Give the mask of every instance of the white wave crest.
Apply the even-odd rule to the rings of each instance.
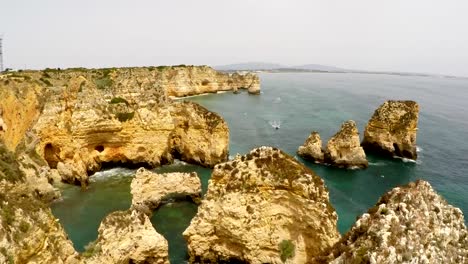
[[[111,169],[97,172],[90,176],[90,182],[103,181],[110,179],[119,178],[131,177],[135,174],[136,170],[132,169],[117,167]]]
[[[175,159],[173,163],[173,165],[186,165],[189,163],[176,159]]]
[[[369,162],[369,165],[372,166],[384,166],[387,164],[385,162],[381,161],[379,162]]]
[[[417,153],[422,152],[423,152],[423,149],[421,147],[417,146],[416,147],[416,152],[419,152]]]

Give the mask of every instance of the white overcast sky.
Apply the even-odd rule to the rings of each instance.
[[[0,32],[4,38],[4,59],[5,67],[17,68],[138,66],[149,65],[198,64],[216,65],[255,61],[279,63],[288,65],[305,64],[322,64],[353,69],[437,73],[468,76],[468,0],[325,0],[321,1],[305,0],[238,0],[234,1],[216,0],[136,0],[132,1],[108,0],[29,0],[0,0]]]

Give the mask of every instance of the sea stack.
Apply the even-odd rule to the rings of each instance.
[[[298,148],[297,154],[302,157],[306,159],[308,159],[317,163],[323,163],[324,161],[324,154],[322,148],[322,141],[318,132],[317,131],[313,131],[306,140],[303,145]]]
[[[322,142],[319,133],[315,131],[311,133],[303,145],[299,147],[297,152],[299,156],[317,163],[323,163],[342,168],[368,168],[368,162],[364,151],[360,144],[359,133],[356,124],[352,119],[343,123],[340,130],[329,140],[324,151],[322,148]]]
[[[395,188],[381,197],[376,205],[358,219],[354,225],[333,248],[328,256],[322,259],[320,263],[333,263],[337,264],[352,263],[380,263],[384,264],[397,263],[468,263],[468,234],[465,224],[463,214],[461,210],[448,204],[441,196],[436,193],[428,182],[419,180],[402,187]]]
[[[367,151],[381,153],[388,156],[406,158],[415,160],[417,158],[416,143],[417,128],[419,111],[419,105],[413,101],[398,101],[390,100],[381,105],[375,112],[365,128],[364,137],[361,146]]]
[[[312,171],[282,151],[271,147],[260,147],[243,156],[237,156],[234,160],[216,165],[212,174],[207,193],[190,225],[183,234],[187,241],[191,264],[195,261],[202,263],[308,263],[315,256],[319,255],[339,240],[340,236],[337,230],[337,215],[329,200],[329,194],[323,180]]]
[[[325,151],[325,158],[326,162],[331,164],[334,166],[344,168],[368,168],[368,162],[364,151],[360,144],[359,133],[355,121],[350,120],[343,123],[340,130],[328,141]]]

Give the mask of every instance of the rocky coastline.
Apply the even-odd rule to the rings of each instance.
[[[256,75],[224,75],[206,67],[179,67],[165,68],[158,67],[92,70],[80,69],[35,71],[12,74],[0,79],[0,245],[0,263],[169,263],[168,242],[151,224],[150,216],[166,199],[184,198],[200,204],[197,214],[183,234],[188,244],[190,263],[399,263],[409,262],[430,263],[464,263],[468,261],[468,236],[462,211],[448,204],[427,182],[419,180],[393,189],[382,196],[375,206],[359,217],[348,233],[340,235],[337,228],[338,215],[330,202],[328,189],[323,179],[292,157],[277,148],[262,146],[228,161],[229,129],[222,117],[194,103],[171,101],[170,96],[185,96],[210,91],[247,89],[249,93],[258,94],[260,88]],[[61,181],[80,185],[86,190],[89,174],[109,163],[153,167],[172,162],[175,158],[213,168],[206,195],[202,197],[200,180],[196,173],[179,173],[157,174],[141,167],[131,184],[132,204],[127,210],[114,212],[103,219],[98,231],[98,238],[87,246],[85,253],[77,253],[60,223],[51,213],[49,203],[61,195],[50,183]],[[323,150],[320,135],[314,131],[298,151],[318,162],[329,162],[339,167],[357,166],[362,168],[368,165],[363,149],[380,150],[389,155],[415,159],[416,130],[419,107],[414,101],[388,101],[377,110],[366,128],[362,144],[354,121],[345,122]]]

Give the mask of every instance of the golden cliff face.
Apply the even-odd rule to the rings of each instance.
[[[164,68],[158,67],[156,68],[160,81],[160,85],[166,88],[168,96],[182,97],[187,96],[206,93],[215,93],[219,91],[233,91],[235,92],[240,89],[247,89],[249,93],[254,94],[260,93],[260,84],[258,76],[250,73],[243,75],[235,73],[229,74],[219,72],[209,67],[205,66],[197,67],[188,66],[186,67],[170,67]]]
[[[89,173],[99,170],[104,163],[122,163],[155,166],[172,162],[175,158],[209,167],[226,160],[228,155],[229,130],[225,121],[219,116],[194,103],[184,102],[171,102],[170,96],[184,96],[197,94],[246,88],[252,93],[259,92],[259,78],[252,74],[245,75],[220,73],[206,66],[177,66],[171,67],[122,68],[91,70],[81,68],[62,70],[27,71],[4,75],[0,81],[2,100],[0,104],[0,138],[10,150],[14,150],[28,132],[35,145],[35,150],[48,164],[50,168],[57,169],[63,180],[72,183],[86,185]]]

